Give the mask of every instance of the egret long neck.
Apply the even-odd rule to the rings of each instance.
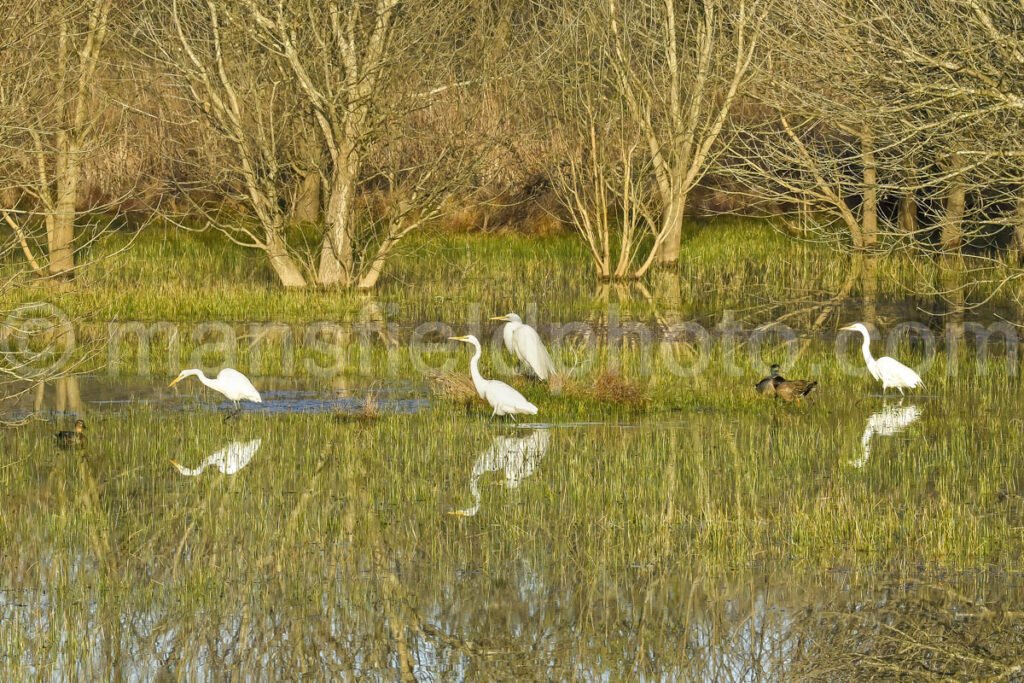
[[[862,347],[862,354],[866,363],[869,368],[873,367],[875,362],[870,350],[870,336],[866,333],[862,333],[863,338]]]
[[[480,397],[484,397],[484,393],[485,381],[479,371],[478,363],[482,354],[482,350],[480,344],[474,344],[475,352],[471,359],[470,368],[471,376],[475,387]]]
[[[478,477],[473,477],[470,481],[470,490],[474,503],[471,507],[458,511],[463,516],[471,517],[476,515],[480,507],[481,500],[481,496],[478,484]]]
[[[216,389],[213,379],[207,377],[202,370],[198,369],[193,369],[186,372],[198,378],[201,383],[208,387]]]

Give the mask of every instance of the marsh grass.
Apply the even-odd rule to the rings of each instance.
[[[410,245],[409,262],[397,261],[379,296],[399,322],[439,319],[458,328],[536,300],[540,320],[588,320],[597,332],[590,341],[568,341],[551,349],[567,376],[563,392],[517,375],[496,344],[485,349],[483,374],[510,382],[541,410],[534,423],[494,420],[469,383],[466,352],[431,336],[413,356],[399,327],[400,344],[344,338],[338,355],[300,347],[290,371],[283,343],[268,340],[236,352],[233,363],[271,391],[278,375],[322,391],[364,397],[361,409],[337,414],[247,412],[225,424],[217,397],[194,385],[115,408],[88,405],[89,442],[79,454],[56,449],[53,423],[38,421],[0,432],[0,476],[6,511],[0,520],[6,599],[0,606],[0,672],[5,679],[228,678],[264,671],[269,678],[401,678],[401,661],[427,662],[439,679],[723,679],[745,670],[785,676],[792,666],[830,665],[809,645],[832,637],[837,604],[853,604],[863,633],[886,632],[889,601],[928,571],[975,573],[940,582],[979,595],[994,614],[1011,610],[1023,599],[1021,583],[999,579],[1019,567],[1024,546],[1024,439],[1016,406],[1021,386],[1015,357],[996,346],[984,364],[970,343],[936,357],[925,373],[926,389],[904,399],[880,396],[851,343],[838,358],[831,336],[805,331],[817,313],[795,319],[798,349],[772,338],[755,347],[747,336],[701,348],[691,341],[607,339],[610,317],[652,321],[670,307],[677,320],[714,320],[733,304],[750,326],[772,318],[783,301],[843,289],[843,261],[739,222],[688,234],[681,278],[652,282],[653,297],[618,301],[589,285],[573,239],[449,235]],[[207,254],[206,236],[154,233],[141,237],[122,271],[86,270],[92,286],[60,293],[67,310],[94,320],[81,328],[83,339],[104,340],[107,317],[199,323],[213,314],[240,324],[253,320],[357,320],[365,303],[352,294],[280,292],[246,271],[229,249]],[[821,389],[798,406],[760,398],[752,386],[776,360],[787,376],[818,381]],[[247,467],[229,477],[210,467],[198,477],[182,477],[169,461],[193,467],[234,441],[262,443]],[[872,435],[870,458],[857,467],[871,415],[899,405],[920,407],[920,417],[900,433]],[[393,385],[426,397],[436,376],[440,392],[410,415],[388,411],[386,393]],[[148,349],[149,376],[131,381],[162,386],[174,372],[174,354],[164,347]],[[986,627],[959,612],[962,643],[941,634],[927,644],[944,650],[985,640]],[[226,364],[184,325],[178,361]],[[898,282],[878,285],[875,304],[885,312],[912,274],[909,266],[881,264]],[[539,444],[528,467],[487,459],[532,437]],[[127,343],[111,382],[127,381],[143,352]],[[904,338],[890,352],[910,364],[925,360],[921,346]],[[917,613],[946,620],[956,607],[923,600]],[[153,257],[178,255],[181,267],[161,281]],[[948,671],[968,680],[983,669],[966,656]],[[472,518],[446,514],[472,504],[475,484],[480,508]],[[764,660],[749,643],[778,645]],[[1019,631],[1021,621],[1004,618],[1000,633]],[[305,362],[336,371],[319,378]],[[865,312],[855,292],[849,315]]]
[[[968,299],[1006,306],[1024,298],[1024,285],[1010,266],[965,257],[956,261],[932,259],[900,252],[880,257],[872,266],[874,275],[850,286],[849,274],[863,267],[858,257],[834,253],[827,245],[799,242],[777,232],[764,222],[748,219],[717,218],[712,221],[695,221],[688,226],[678,273],[657,273],[639,285],[607,286],[594,281],[586,252],[575,235],[465,234],[439,230],[411,237],[389,267],[375,296],[391,317],[406,321],[438,320],[460,325],[477,323],[498,312],[517,311],[541,322],[585,319],[614,305],[624,318],[646,320],[666,313],[713,322],[730,309],[755,324],[843,293],[853,301],[875,296],[883,303],[898,302],[902,312],[917,307],[942,313],[949,304],[933,296],[937,292],[956,294],[962,286]],[[105,232],[81,250],[80,261],[85,264],[74,287],[29,281],[4,293],[3,306],[44,299],[58,305],[75,319],[92,320],[204,322],[209,320],[294,323],[360,320],[367,298],[356,292],[281,290],[258,252],[230,245],[213,232],[186,232],[153,224],[138,233]]]

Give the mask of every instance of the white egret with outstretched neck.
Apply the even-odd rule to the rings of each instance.
[[[845,331],[857,331],[863,335],[862,353],[869,372],[876,380],[881,382],[883,387],[883,393],[889,388],[897,388],[903,394],[904,390],[924,386],[921,377],[911,368],[890,357],[873,358],[870,349],[870,334],[866,326],[861,323],[854,323],[841,329]]]
[[[502,316],[491,317],[491,320],[506,322],[501,332],[506,349],[529,368],[538,379],[545,381],[556,372],[554,364],[537,331],[532,327],[522,322],[521,318],[513,312]]]
[[[475,352],[470,362],[470,373],[478,395],[489,403],[493,409],[492,415],[503,416],[507,415],[514,416],[520,414],[536,415],[538,411],[537,407],[531,403],[518,391],[502,381],[485,379],[479,372],[479,360],[482,354],[482,348],[476,337],[472,335],[457,337],[451,337],[450,340],[471,344],[475,348]]]
[[[262,404],[262,399],[259,393],[247,377],[233,368],[225,368],[220,371],[215,379],[209,379],[200,369],[185,369],[167,386],[172,387],[182,380],[190,376],[195,376],[205,385],[221,394],[234,403],[236,413],[240,410],[239,401],[244,400]]]

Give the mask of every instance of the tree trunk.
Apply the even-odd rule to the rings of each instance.
[[[871,133],[863,133],[862,138],[863,187],[863,196],[861,216],[862,235],[861,246],[865,248],[870,248],[876,245],[878,240],[877,195],[878,191],[877,182],[877,168],[873,144],[873,139]]]
[[[1024,187],[1019,192],[1016,202],[1016,208],[1013,226],[1013,237],[1011,249],[1018,263],[1024,261]]]
[[[321,250],[318,274],[318,284],[325,286],[348,285],[353,279],[353,249],[352,229],[354,196],[359,164],[354,159],[354,151],[347,154],[340,154],[334,170],[325,221],[325,235]]]
[[[324,154],[318,139],[311,134],[307,134],[301,142],[301,152],[306,169],[301,173],[295,188],[290,213],[290,219],[295,222],[315,223],[320,219],[322,198],[320,170],[323,166]]]
[[[960,175],[963,165],[962,158],[959,153],[954,152],[949,157],[949,169],[951,173],[950,183],[946,200],[945,211],[942,222],[940,238],[942,250],[950,251],[960,250],[963,239],[963,232],[962,227],[966,202],[966,190],[965,185]]]
[[[371,265],[359,280],[357,287],[362,290],[368,290],[372,289],[376,286],[383,269],[386,262],[386,256],[382,255],[378,255]]]
[[[283,286],[287,288],[304,288],[307,284],[304,275],[288,251],[284,240],[278,232],[269,232],[267,240],[267,252],[272,268]]]
[[[49,270],[52,275],[68,277],[73,276],[74,266],[74,225],[76,214],[80,168],[77,148],[71,144],[59,142],[60,150],[58,154],[55,177],[56,189],[56,200],[53,219],[49,224],[48,236]]]
[[[915,191],[911,190],[907,190],[900,196],[898,211],[898,226],[901,233],[908,235],[912,235],[916,234],[918,227],[918,208]]]
[[[295,190],[294,199],[292,204],[290,217],[292,221],[300,223],[316,223],[320,217],[321,193],[321,183],[320,174],[316,169],[303,174],[300,179]]]
[[[657,250],[656,261],[659,266],[674,266],[678,261],[681,248],[681,239],[687,196],[683,195],[675,195],[670,198],[663,217],[661,230],[663,239]]]

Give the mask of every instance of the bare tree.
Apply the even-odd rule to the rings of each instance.
[[[557,171],[567,202],[593,254],[599,275],[615,278],[642,277],[656,264],[674,264],[679,258],[683,222],[689,196],[724,149],[723,131],[752,71],[768,2],[760,0],[693,2],[661,0],[622,3],[617,0],[593,0],[578,7],[566,6],[560,23],[561,33],[553,39],[552,75],[563,92],[556,95],[560,117],[557,127],[577,156]],[[612,260],[607,252],[613,243],[621,252]],[[606,231],[622,229],[614,239]],[[650,196],[657,197],[657,206],[650,206]]]
[[[683,221],[689,194],[700,181],[720,150],[720,135],[751,71],[760,40],[767,3],[756,0],[693,2],[670,0],[628,3],[606,0],[598,18],[610,39],[612,77],[609,86],[627,105],[635,126],[641,131],[648,150],[662,206],[661,224],[648,258],[637,268],[636,275],[643,275],[653,263],[674,264],[679,258]]]
[[[12,152],[4,164],[8,192],[2,206],[4,222],[17,236],[28,261],[36,272],[66,277],[74,272],[75,221],[80,212],[82,171],[88,159],[101,152],[104,114],[101,95],[102,59],[109,44],[112,0],[63,0],[58,2],[19,4],[10,2],[4,11],[17,32],[3,59],[2,77],[8,127],[7,148]],[[46,233],[46,257],[35,254],[31,234],[40,222]]]
[[[1016,206],[1020,193],[1023,152],[1019,131],[1024,105],[1024,5],[994,0],[935,0],[924,3],[868,3],[877,19],[868,25],[871,47],[888,66],[880,78],[898,98],[913,124],[930,139],[935,163],[930,178],[942,197],[942,213],[938,218],[941,248],[957,251],[971,232],[985,234],[985,224],[1018,226]]]
[[[749,91],[754,102],[732,121],[737,139],[726,166],[747,193],[763,202],[765,210],[788,212],[799,232],[862,249],[908,245],[954,252],[972,238],[993,239],[993,227],[1013,225],[1020,178],[1019,119],[1015,91],[1020,88],[1019,67],[1013,64],[1015,33],[1024,13],[1012,4],[975,0],[927,2],[851,2],[828,5],[811,0],[776,6],[763,39],[770,57]]]
[[[251,0],[176,0],[171,7],[172,36],[157,19],[149,31],[162,57],[182,79],[189,99],[212,127],[229,145],[236,160],[227,169],[253,221],[218,222],[238,242],[264,250],[284,286],[375,286],[385,263],[403,237],[438,216],[444,199],[465,174],[456,168],[467,157],[453,148],[455,140],[439,135],[433,148],[426,152],[412,138],[424,131],[423,118],[454,88],[453,61],[457,46],[450,33],[461,30],[459,15],[437,0],[406,3],[399,12],[397,0],[282,3]],[[285,174],[299,175],[302,191],[310,194],[318,183],[324,188],[323,233],[313,253],[288,243],[288,216],[280,185]],[[394,202],[368,201],[362,195],[372,188],[387,189]]]

